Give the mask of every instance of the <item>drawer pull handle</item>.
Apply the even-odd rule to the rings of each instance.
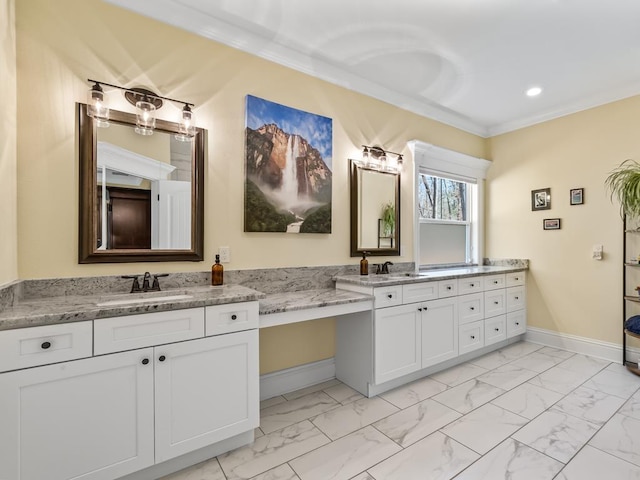
[[[499,281],[495,280],[492,282],[497,285],[499,283],[497,282]]]
[[[519,322],[515,322],[515,325],[518,326],[519,326],[520,323]]]
[[[494,304],[497,305],[500,303],[498,301],[494,301]]]
[[[161,356],[160,355],[158,359],[160,362],[164,362],[166,360],[166,356],[162,355]]]
[[[392,299],[393,298],[393,294],[389,294],[386,296],[390,299]]]
[[[513,297],[516,299],[514,300],[519,300],[519,297],[517,296]]]
[[[470,307],[470,310],[473,311],[475,310],[475,307]]]
[[[473,335],[471,335],[471,339],[475,339],[475,336]]]
[[[237,319],[237,315],[236,314],[232,314],[231,316],[231,320],[235,320]]]
[[[41,348],[44,350],[49,349],[51,347],[51,343],[48,341],[46,341],[41,344]]]
[[[519,279],[519,277],[515,277],[515,281],[518,281]]]
[[[450,291],[452,288],[451,286],[447,286],[446,289]]]
[[[145,365],[149,364],[149,360],[148,358],[144,358],[141,362],[144,366]]]
[[[422,312],[420,311],[424,310],[422,308],[418,308],[418,311]]]
[[[501,331],[498,329],[500,328],[498,328],[493,329],[497,332]]]
[[[476,284],[472,283],[471,282],[470,287],[475,287],[475,285]]]

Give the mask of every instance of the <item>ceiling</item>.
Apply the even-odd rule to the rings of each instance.
[[[149,0],[106,0],[114,4],[392,104],[485,137],[502,133],[640,93],[640,0],[409,0],[325,0],[312,2],[301,0],[153,0],[151,9]],[[536,97],[526,97],[525,92],[530,86],[541,86],[544,92]]]

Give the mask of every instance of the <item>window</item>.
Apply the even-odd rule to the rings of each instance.
[[[415,171],[415,232],[414,236],[415,260],[419,268],[434,266],[480,264],[483,254],[482,248],[483,226],[483,187],[486,170],[490,164],[488,161],[420,142],[415,141],[410,144],[413,148]]]

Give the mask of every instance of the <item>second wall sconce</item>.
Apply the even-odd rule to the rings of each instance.
[[[397,153],[385,150],[377,146],[372,146],[362,145],[363,148],[361,160],[355,162],[365,168],[374,170],[398,173],[402,170],[403,158],[402,154]]]
[[[141,135],[152,135],[154,131],[156,122],[156,111],[163,106],[163,100],[184,105],[179,123],[179,132],[174,136],[181,141],[191,141],[195,134],[195,126],[193,113],[191,109],[194,104],[161,96],[149,90],[141,88],[127,88],[95,80],[87,79],[93,84],[88,93],[88,102],[87,114],[95,120],[97,127],[109,127],[109,109],[102,86],[107,86],[125,91],[124,95],[128,102],[136,107],[136,123],[135,132]]]

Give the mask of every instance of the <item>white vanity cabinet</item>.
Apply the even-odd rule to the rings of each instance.
[[[206,307],[206,313],[228,333],[205,337],[205,307],[111,318],[45,327],[66,332],[72,326],[93,327],[93,337],[77,336],[81,340],[96,345],[92,357],[0,373],[0,480],[111,480],[250,431],[259,425],[258,316],[258,302],[247,303]],[[19,345],[21,335],[29,337],[30,328],[0,332],[0,345],[7,339]],[[240,320],[237,332],[229,324],[233,315]],[[73,350],[87,352],[79,345]],[[56,332],[46,331],[50,338]]]
[[[526,299],[525,272],[499,273],[454,279],[417,282],[412,281],[399,285],[372,287],[338,280],[337,288],[373,295],[375,306],[372,319],[359,319],[356,327],[347,320],[338,323],[337,358],[350,358],[345,349],[361,351],[370,356],[372,362],[360,361],[354,368],[346,369],[342,380],[365,395],[375,395],[402,384],[403,376],[408,381],[437,370],[439,365],[448,366],[455,364],[457,357],[474,352],[485,353],[490,345],[502,345],[507,339],[526,333]],[[373,341],[373,348],[366,343]]]

